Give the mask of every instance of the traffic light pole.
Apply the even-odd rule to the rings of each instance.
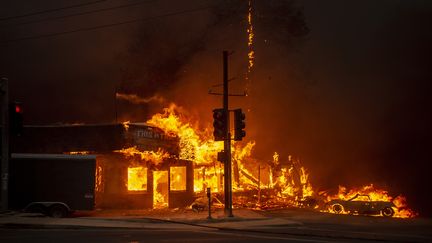
[[[9,123],[8,118],[9,120],[8,108],[9,104],[8,99],[8,79],[2,78],[0,81],[0,86],[1,118],[1,203],[2,201],[1,208],[2,211],[8,210],[8,197],[9,163]]]
[[[226,115],[226,131],[224,143],[225,160],[224,163],[224,182],[225,210],[225,216],[229,217],[233,217],[232,208],[232,179],[231,156],[231,145],[230,122],[230,116],[228,99],[229,95],[228,90],[228,51],[223,51],[223,108]]]

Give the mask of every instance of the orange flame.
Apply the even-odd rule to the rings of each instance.
[[[294,160],[289,156],[287,160],[282,160],[277,152],[274,153],[272,162],[268,162],[268,170],[265,168],[268,184],[262,183],[263,174],[259,178],[258,174],[263,170],[258,160],[252,158],[252,151],[257,142],[251,141],[245,144],[232,142],[232,162],[237,171],[238,183],[233,183],[233,192],[263,189],[270,191],[269,198],[274,205],[288,206],[302,206],[310,196],[318,198],[310,182],[310,175],[305,167],[301,166],[300,161]],[[194,192],[203,192],[205,188],[210,187],[213,192],[220,192],[223,188],[223,164],[217,161],[217,152],[223,150],[223,142],[215,142],[210,129],[199,129],[197,124],[186,118],[184,110],[172,103],[163,113],[156,114],[146,123],[161,128],[169,136],[175,136],[179,138],[179,158],[194,162]],[[396,205],[394,217],[407,218],[417,216],[415,212],[408,208],[405,197],[401,196],[392,198],[387,191],[376,188],[371,184],[358,189],[348,190],[340,185],[338,195],[326,195],[326,201],[337,198],[348,200],[357,194],[368,195],[372,200],[392,202]],[[170,156],[167,152],[160,150],[155,152],[149,151],[140,151],[135,147],[114,151],[123,154],[127,157],[137,157],[144,161],[157,165]],[[169,183],[162,171],[154,171],[153,194],[155,208],[166,207],[168,202],[168,193],[158,188],[158,184]],[[171,166],[170,174],[171,180],[175,185],[171,187],[175,190],[184,190],[186,186],[184,169]],[[139,176],[135,176],[138,181],[127,184],[132,190],[144,187],[147,182]],[[130,172],[138,175],[138,171],[132,172],[137,167],[136,163],[130,166]],[[265,205],[266,202],[260,201],[260,205]]]
[[[157,165],[163,162],[163,160],[170,157],[170,155],[166,152],[160,149],[156,152],[152,151],[142,151],[138,150],[136,146],[132,147],[114,151],[115,152],[120,153],[129,158],[132,157],[138,156],[141,160],[150,162],[155,165]]]
[[[249,77],[252,70],[253,65],[254,67],[254,62],[255,54],[253,46],[254,40],[254,31],[252,19],[253,8],[252,5],[252,0],[249,0],[248,3],[247,27],[246,32],[247,30],[248,38],[248,43],[247,41],[248,49],[248,55],[247,53],[248,61],[248,66],[246,76],[247,83],[246,86],[246,91],[248,91],[250,87],[250,79]]]
[[[128,177],[127,186],[129,191],[146,191],[147,189],[147,173],[148,169],[144,167],[129,167],[128,170]]]
[[[199,134],[196,132],[198,129],[193,128],[190,122],[183,117],[176,114],[177,111],[182,109],[173,104],[171,104],[169,108],[164,108],[164,113],[155,114],[147,123],[162,129],[168,134],[177,135],[180,139],[179,143],[180,149],[179,158],[182,159],[194,161],[195,165],[208,165],[215,161],[217,156],[217,152],[223,149],[223,143],[219,142],[215,142],[210,133],[209,130],[205,130],[203,133]]]
[[[417,216],[418,214],[412,210],[407,207],[406,198],[400,195],[395,198],[389,195],[388,191],[381,189],[375,188],[373,184],[370,184],[359,188],[355,188],[348,191],[346,187],[342,186],[339,186],[338,194],[334,195],[328,195],[327,200],[329,201],[333,199],[338,199],[347,200],[352,198],[357,195],[366,195],[370,197],[371,201],[379,201],[392,202],[396,205],[394,217],[405,218],[411,218]]]

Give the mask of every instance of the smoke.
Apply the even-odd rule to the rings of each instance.
[[[287,160],[290,154],[310,168],[312,183],[323,188],[336,188],[338,184],[357,186],[373,183],[394,193],[406,193],[415,207],[425,214],[431,213],[421,201],[431,197],[419,190],[426,182],[427,153],[429,130],[427,124],[431,117],[430,112],[425,112],[431,103],[426,93],[430,88],[429,81],[428,60],[430,34],[424,32],[430,22],[430,10],[421,10],[424,6],[409,5],[399,2],[389,7],[388,3],[379,4],[378,9],[370,10],[371,2],[359,2],[345,12],[346,3],[335,1],[328,3],[305,3],[303,20],[302,9],[292,1],[278,1],[261,2],[255,1],[255,68],[251,74],[251,89],[248,97],[230,99],[230,108],[242,107],[246,111],[247,139],[256,141],[254,156],[262,161],[270,160],[276,150],[281,156],[281,160]],[[222,50],[235,50],[229,58],[230,93],[243,93],[246,84],[244,79],[247,68],[246,6],[239,5],[238,11],[228,18],[219,21],[207,30],[203,48],[197,50],[182,64],[181,73],[162,93],[167,99],[191,110],[191,115],[197,117],[203,128],[211,126],[211,109],[222,106],[220,97],[207,94],[209,87],[222,82]],[[423,180],[411,179],[405,174],[409,171],[410,175],[418,174]]]
[[[134,94],[130,94],[116,93],[116,99],[126,101],[136,105],[147,104],[152,102],[161,103],[165,103],[166,101],[162,96],[158,95],[154,95],[150,97],[146,98],[139,97],[138,95]]]
[[[253,1],[255,64],[251,74],[249,97],[230,97],[230,108],[243,108],[246,112],[246,141],[256,140],[253,157],[271,161],[274,152],[278,152],[282,162],[291,154],[310,170],[312,183],[327,188],[340,185],[357,186],[372,183],[380,187],[407,194],[408,200],[427,213],[430,207],[421,203],[430,200],[430,195],[421,190],[428,182],[431,114],[431,101],[429,97],[431,74],[430,70],[431,42],[430,25],[431,5],[428,1],[361,0],[348,3],[342,0],[320,1],[293,1],[269,0],[265,1]],[[222,50],[234,51],[229,57],[230,93],[243,93],[246,87],[247,57],[248,52],[247,19],[248,1],[238,0],[198,1],[190,0],[167,4],[163,0],[151,6],[90,17],[84,19],[29,26],[3,35],[12,38],[12,34],[28,35],[44,32],[73,29],[91,23],[99,24],[202,6],[207,4],[213,6],[209,10],[124,27],[0,46],[3,56],[0,62],[0,73],[11,79],[11,97],[24,102],[26,124],[62,122],[113,122],[117,114],[120,120],[145,121],[172,101],[188,111],[187,115],[197,119],[203,129],[211,127],[213,109],[222,106],[221,97],[208,94],[209,88],[222,82]],[[16,12],[28,5],[17,4],[11,11]],[[6,7],[0,10],[8,16]],[[222,92],[215,87],[213,92]]]

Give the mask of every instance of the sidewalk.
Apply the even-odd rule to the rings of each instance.
[[[195,213],[189,210],[169,211],[168,210],[162,211],[154,210],[150,212],[124,211],[110,211],[92,212],[90,217],[63,218],[59,219],[47,217],[35,214],[25,214],[21,213],[15,214],[2,214],[0,217],[0,228],[5,228],[12,227],[17,228],[21,227],[50,228],[98,227],[121,228],[129,228],[138,229],[142,228],[153,229],[187,229],[196,228],[235,229],[250,229],[275,226],[290,225],[301,225],[301,223],[284,219],[272,218],[268,218],[254,211],[245,209],[233,210],[234,217],[230,218],[225,217],[222,210],[216,210],[212,215],[212,219],[207,219],[208,212]]]

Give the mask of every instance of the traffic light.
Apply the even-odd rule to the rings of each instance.
[[[226,139],[227,127],[227,115],[224,109],[214,109],[213,112],[214,123],[213,121],[214,132],[213,133],[215,141],[222,141]]]
[[[241,141],[243,137],[247,136],[246,135],[246,132],[242,129],[245,129],[246,124],[245,123],[245,113],[242,112],[242,109],[238,109],[234,110],[234,140],[237,141]]]
[[[21,103],[19,102],[12,102],[9,106],[9,122],[10,134],[13,135],[18,136],[22,134],[23,124],[23,108]]]

